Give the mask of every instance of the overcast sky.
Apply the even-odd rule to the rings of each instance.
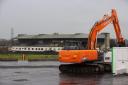
[[[116,9],[119,17],[120,24],[123,36],[125,36],[125,38],[128,38],[127,36],[128,34],[128,1],[126,0],[0,0],[0,38],[5,38],[9,39],[10,37],[10,29],[13,27],[15,36],[18,34],[47,34],[56,32],[61,33],[89,33],[90,30],[93,25],[97,20],[101,19],[103,15],[109,12],[110,12],[111,9],[114,8]],[[113,37],[114,35],[114,33],[112,25],[110,25],[106,27],[106,29],[102,32],[110,32]]]

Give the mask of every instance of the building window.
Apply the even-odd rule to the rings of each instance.
[[[56,51],[55,47],[53,50]]]
[[[40,48],[37,49],[40,50]]]
[[[52,48],[49,48],[49,50],[52,50]]]
[[[58,48],[58,50],[61,50],[61,48]]]
[[[27,49],[30,50],[30,48]]]
[[[34,50],[34,48],[31,49]]]
[[[47,48],[45,48],[45,51],[47,51]]]
[[[43,50],[43,48],[40,49]]]

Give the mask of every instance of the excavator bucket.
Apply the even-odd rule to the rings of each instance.
[[[98,54],[97,50],[61,50],[59,53],[59,60],[60,62],[73,63],[80,63],[88,61],[93,61],[98,60]]]

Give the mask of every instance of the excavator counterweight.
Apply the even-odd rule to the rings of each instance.
[[[59,52],[60,57],[59,55],[59,61],[61,62],[74,63],[79,63],[87,61],[93,61],[98,60],[98,54],[97,50],[64,50],[62,51]]]

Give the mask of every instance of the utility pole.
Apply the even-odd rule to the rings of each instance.
[[[10,41],[11,44],[9,45],[13,46],[13,42],[14,34],[14,30],[15,29],[11,28],[11,43]]]

